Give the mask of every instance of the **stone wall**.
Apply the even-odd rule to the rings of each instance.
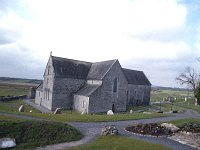
[[[42,90],[36,90],[35,103],[39,105],[41,105],[42,100],[43,96],[43,94]]]
[[[148,105],[150,102],[150,96],[151,86],[141,85],[137,85],[129,84],[128,87],[128,94],[127,92],[128,97],[127,101],[127,105],[131,106],[144,105]]]
[[[27,95],[21,95],[17,96],[13,96],[5,97],[1,96],[0,99],[0,101],[4,101],[3,102],[14,100],[25,99],[27,98]]]
[[[67,108],[68,109],[72,108],[73,100],[73,94],[79,90],[85,83],[85,80],[76,79],[64,78],[55,77],[54,81],[53,94],[53,98],[52,109],[55,109],[59,107],[63,108]]]
[[[52,110],[52,100],[53,94],[54,78],[55,76],[53,67],[52,62],[52,58],[50,57],[45,70],[44,75],[43,85],[42,92],[39,93],[37,89],[36,96],[36,103],[49,109],[50,110]]]
[[[74,95],[74,98],[73,103],[74,101],[73,106],[74,110],[78,111],[79,112],[83,112],[84,111],[88,114],[89,99],[89,97],[78,95]]]
[[[112,66],[112,67],[103,79],[102,84],[90,97],[89,102],[89,113],[93,113],[106,112],[114,107],[116,112],[122,111],[126,111],[126,97],[127,85],[128,87],[127,81],[121,69],[121,67],[118,61]],[[113,92],[114,80],[116,77],[117,79],[117,91],[115,92]]]

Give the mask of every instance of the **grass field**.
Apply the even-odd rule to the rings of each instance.
[[[27,95],[29,90],[30,86],[16,85],[12,84],[14,85],[6,84],[0,84],[0,96],[16,96],[23,95]]]
[[[0,101],[0,111],[5,112],[17,113],[19,108],[21,104],[23,104],[25,109],[24,111],[26,112],[30,112],[31,109],[34,114],[34,112],[37,113],[41,112],[32,107],[28,105],[22,100],[14,100],[12,101],[4,102]]]
[[[64,111],[62,112],[64,113],[55,115],[53,114],[48,114],[40,113],[39,111],[28,105],[21,100],[17,100],[13,101],[5,102],[0,102],[0,111],[3,112],[12,113],[21,115],[25,115],[34,117],[46,119],[54,121],[69,122],[104,122],[113,121],[132,120],[144,119],[162,117],[167,116],[167,115],[155,113],[151,114],[136,113],[130,114],[127,112],[128,113],[123,113],[112,115],[114,116],[109,116],[104,114],[82,115],[81,114],[74,111]],[[25,112],[18,112],[18,109],[21,104],[23,104],[25,109]],[[30,110],[32,110],[32,113],[30,113]],[[139,107],[141,108],[145,107],[143,106],[144,107]]]
[[[190,123],[188,122],[193,123],[200,124],[200,119],[195,119],[197,118],[193,119],[195,118],[185,118],[187,119],[182,119],[171,121],[169,122],[177,126],[181,126],[186,123]]]
[[[0,116],[0,120],[1,122],[4,121],[13,121],[17,122],[18,121],[24,121],[25,119],[18,118],[14,117],[6,116]]]
[[[169,115],[160,114],[156,113],[150,114],[137,113],[131,114],[116,114],[112,116],[104,115],[106,114],[96,115],[83,115],[75,113],[57,114],[58,115],[51,114],[33,113],[18,113],[21,114],[31,116],[39,118],[48,119],[48,120],[64,122],[106,122],[119,121],[130,120],[147,119],[152,118],[165,117]]]
[[[0,138],[4,138],[8,137],[11,138],[15,138],[17,146],[12,149],[16,150],[29,149],[33,149],[33,148],[47,145],[52,144],[63,142],[67,142],[74,141],[81,139],[83,136],[80,132],[73,127],[69,125],[61,123],[40,121],[1,121],[0,124]]]
[[[177,101],[184,101],[185,96],[188,96],[192,98],[193,99],[194,99],[194,95],[192,91],[182,91],[166,90],[152,90],[151,93],[151,101],[162,101],[164,97],[165,98],[166,98],[170,96],[178,98],[177,99]]]
[[[140,140],[132,139],[126,137],[118,136],[99,136],[96,140],[91,143],[74,148],[70,149],[71,150],[168,150],[170,149],[163,146],[158,144],[154,144],[146,142]]]
[[[175,97],[176,97],[176,99],[173,105],[173,110],[183,110],[183,111],[188,109],[192,109],[196,111],[200,112],[200,106],[195,106],[195,100],[194,95],[192,91],[181,91],[165,90],[152,90],[151,93],[151,102],[154,102],[163,101],[163,98],[166,98],[170,96]],[[166,111],[169,111],[171,109],[171,105],[170,103],[166,103],[161,105],[164,109],[162,110]],[[189,97],[187,100],[186,102],[185,99],[186,96]],[[159,106],[159,104],[154,104],[157,106]]]

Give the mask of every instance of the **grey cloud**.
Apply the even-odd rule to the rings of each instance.
[[[194,67],[195,68],[194,64],[197,63],[196,59],[192,53],[191,55],[183,56],[181,56],[175,60],[167,59],[144,59],[132,59],[125,61],[120,61],[122,64],[122,66],[133,69],[138,70],[142,70],[147,76],[153,85],[165,86],[176,87],[180,87],[180,86],[175,80],[175,79],[179,74],[183,72],[185,67],[188,66]]]
[[[17,39],[21,37],[21,33],[18,31],[11,30],[0,28],[0,46],[6,44],[15,42]]]
[[[40,61],[32,57],[30,51],[24,47],[20,47],[20,45],[17,49],[9,48],[4,49],[0,48],[0,76],[17,77],[28,78],[41,79],[42,77],[45,66],[45,62]]]

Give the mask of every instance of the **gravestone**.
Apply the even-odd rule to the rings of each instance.
[[[61,114],[61,108],[56,108],[56,111],[55,109],[54,114]]]
[[[110,109],[107,113],[107,115],[114,115],[113,111],[111,110]]]
[[[0,149],[3,148],[9,148],[17,146],[16,145],[15,139],[13,138],[1,138],[0,141]]]
[[[87,112],[85,108],[81,113],[81,115],[87,114]]]
[[[134,113],[133,112],[132,108],[130,111],[130,114]]]
[[[21,104],[18,110],[20,112],[24,112],[24,106]]]

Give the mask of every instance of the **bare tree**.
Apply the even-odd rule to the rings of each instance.
[[[192,88],[193,91],[195,91],[199,83],[198,75],[195,73],[194,69],[190,67],[186,67],[184,73],[181,73],[177,78],[176,76],[176,81],[177,81],[182,85],[186,84],[187,85],[191,88]]]

